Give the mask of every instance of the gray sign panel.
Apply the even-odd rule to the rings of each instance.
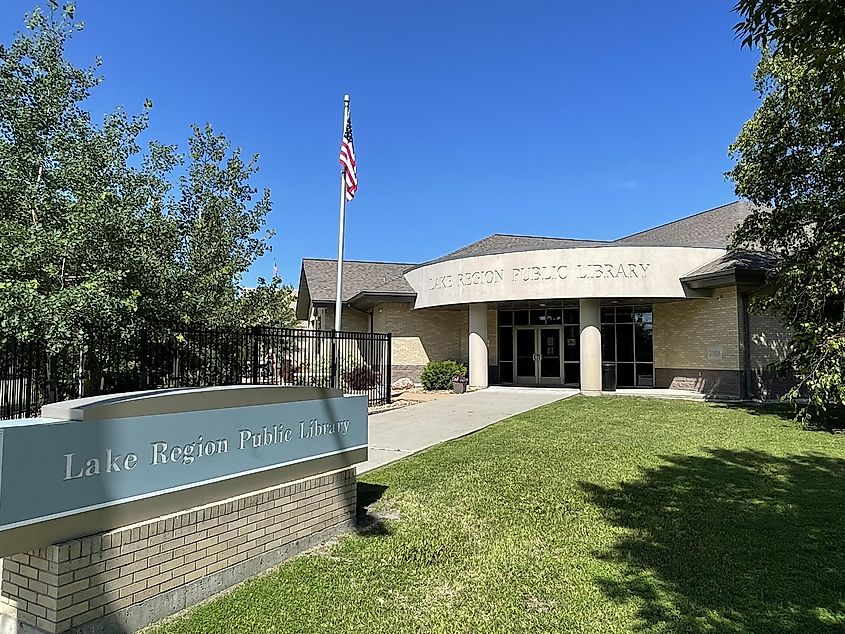
[[[0,427],[0,531],[38,522],[150,497],[348,451],[367,447],[367,397],[358,396],[296,401],[94,420],[62,420],[46,418],[1,422]]]

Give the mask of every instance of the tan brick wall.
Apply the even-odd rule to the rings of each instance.
[[[331,527],[346,526],[354,520],[356,501],[356,482],[354,468],[210,504],[171,516],[9,557],[3,560],[2,591],[8,602],[16,607],[18,620],[48,632],[62,632],[83,624],[104,620],[106,630],[129,631],[182,609],[194,602],[221,590],[243,579],[226,572],[250,562],[257,562],[258,571],[280,561],[272,555]],[[186,588],[206,582],[206,592],[186,592]],[[144,603],[130,622],[126,622],[125,613]],[[207,584],[215,575],[232,583]]]
[[[468,358],[468,310],[435,310],[431,309],[413,310],[411,304],[397,303],[385,303],[375,307],[373,314],[373,328],[375,332],[393,333],[392,362],[394,366],[423,366],[432,360],[453,359],[466,365]]]
[[[752,367],[762,368],[773,362],[781,360],[785,357],[791,337],[789,330],[780,321],[776,316],[751,313],[749,317],[749,330],[750,358]]]
[[[782,360],[787,354],[791,334],[776,316],[768,314],[757,314],[751,313],[748,318],[749,365],[748,380],[748,389],[751,397],[767,399],[777,398],[785,393],[793,383],[792,379],[785,377],[780,377],[769,367],[771,363]]]
[[[488,310],[488,365],[498,365],[498,312],[495,308]]]
[[[355,332],[370,332],[369,314],[348,307],[344,307],[341,318],[341,330]],[[326,307],[326,329],[331,330],[334,328],[334,307]]]
[[[713,290],[712,297],[653,304],[654,329],[653,334],[655,368],[690,368],[706,370],[739,370],[741,366],[739,343],[739,315],[738,296],[735,287],[721,287]],[[708,356],[708,350],[721,349],[721,360]]]

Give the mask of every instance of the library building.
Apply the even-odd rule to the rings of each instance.
[[[775,262],[764,253],[727,250],[731,232],[753,209],[747,202],[739,201],[611,241],[495,234],[425,263],[344,261],[342,330],[392,333],[391,367],[393,380],[404,377],[417,381],[428,361],[452,359],[468,365],[470,385],[567,386],[589,394],[615,388],[668,388],[694,391],[715,397],[773,399],[789,386],[768,368],[784,354],[789,335],[775,317],[748,311],[752,296],[766,292],[766,275]],[[330,259],[305,259],[302,263],[296,315],[314,329],[333,328],[337,261]]]

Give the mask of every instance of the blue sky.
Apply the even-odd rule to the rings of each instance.
[[[360,184],[359,194],[348,207],[346,258],[409,262],[425,261],[493,233],[610,239],[734,200],[733,187],[722,175],[731,165],[726,149],[758,104],[751,78],[758,53],[740,49],[732,33],[734,0],[655,1],[393,2],[158,0],[114,3],[103,0],[77,0],[77,12],[87,28],[76,36],[68,54],[80,65],[102,56],[104,80],[89,105],[96,117],[118,105],[137,113],[146,97],[154,100],[150,138],[184,144],[191,123],[210,122],[247,153],[260,152],[261,171],[255,183],[271,188],[274,208],[268,223],[276,229],[272,253],[259,261],[244,282],[271,275],[274,258],[285,281],[297,284],[301,257],[335,257],[339,185],[337,162],[344,92],[351,94]],[[35,0],[1,0],[0,41],[8,42]]]

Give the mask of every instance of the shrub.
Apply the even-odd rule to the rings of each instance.
[[[353,390],[368,390],[375,387],[378,383],[379,377],[377,373],[371,368],[365,365],[362,365],[344,373],[344,379],[348,387]]]
[[[453,377],[467,377],[467,369],[464,365],[451,360],[445,360],[443,361],[432,361],[427,364],[421,375],[421,382],[426,390],[451,389]]]

